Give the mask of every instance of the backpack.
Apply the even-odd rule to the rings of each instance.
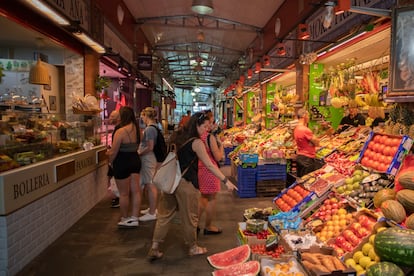
[[[167,146],[163,135],[159,128],[154,125],[150,125],[153,126],[157,131],[157,138],[154,146],[153,151],[155,155],[157,162],[163,162],[165,159],[168,153]]]

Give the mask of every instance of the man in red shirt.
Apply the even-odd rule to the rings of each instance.
[[[298,123],[294,130],[294,138],[296,143],[297,149],[297,155],[296,159],[297,167],[297,176],[301,177],[319,168],[319,165],[317,164],[315,159],[316,155],[316,148],[319,144],[319,141],[308,127],[309,117],[309,113],[304,109],[299,109],[297,113]]]
[[[182,127],[186,125],[189,120],[191,116],[191,111],[189,110],[188,109],[186,115],[183,115],[179,123],[179,127]]]

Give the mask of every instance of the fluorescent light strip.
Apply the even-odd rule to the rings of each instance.
[[[72,34],[82,41],[88,46],[94,50],[98,53],[102,54],[105,53],[105,48],[98,43],[96,42],[87,35],[85,33],[79,32],[81,33],[77,32]]]
[[[360,33],[359,34],[344,41],[330,48],[328,51],[332,51],[352,41],[356,39],[361,36],[362,36],[367,32],[365,31]]]
[[[171,90],[173,90],[173,88],[168,82],[165,78],[162,78],[163,83],[166,85],[167,85],[167,87]]]
[[[26,0],[24,1],[42,14],[56,23],[63,26],[69,26],[70,22],[61,16],[52,9],[49,6],[38,0]]]

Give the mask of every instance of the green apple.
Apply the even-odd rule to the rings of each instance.
[[[363,173],[363,171],[361,170],[356,170],[353,172],[353,176],[358,175],[362,175]]]
[[[353,178],[351,177],[349,177],[345,179],[345,184],[349,184],[353,183]]]
[[[336,189],[339,194],[343,194],[345,191],[345,187],[344,186],[340,186],[336,188]]]

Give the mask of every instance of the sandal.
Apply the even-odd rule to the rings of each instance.
[[[189,256],[193,256],[202,255],[207,253],[207,249],[204,247],[199,247],[201,246],[194,245],[194,246],[190,248],[189,252]]]
[[[155,249],[151,248],[147,255],[147,259],[151,262],[157,260],[157,259],[161,259],[163,256],[163,252],[162,252],[157,249]]]

